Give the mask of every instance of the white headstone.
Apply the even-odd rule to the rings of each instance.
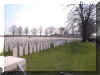
[[[43,42],[42,40],[40,45],[42,46],[40,46],[42,51],[43,49]]]
[[[50,39],[48,42],[48,46],[50,49]]]
[[[19,50],[19,56],[23,56],[23,49],[20,45]]]
[[[41,51],[40,50],[40,43],[38,41],[37,48],[37,52]]]
[[[8,52],[8,49],[9,43],[7,42],[4,43],[5,47],[5,52]]]
[[[37,48],[35,42],[33,46],[34,48],[34,53],[36,53]]]
[[[28,42],[25,47],[25,55],[28,55]]]
[[[28,45],[30,46],[30,53],[31,55],[33,51],[32,48],[32,44]]]
[[[13,56],[18,57],[18,51],[16,46],[14,49],[13,47]]]

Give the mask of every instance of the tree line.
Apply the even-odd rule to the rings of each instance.
[[[43,28],[41,25],[39,28],[33,27],[30,31],[28,27],[23,28],[22,26],[18,26],[18,28],[16,25],[12,25],[9,29],[11,35],[30,35],[28,34],[33,35],[41,35],[39,36],[43,35],[44,32],[44,35],[48,36],[51,35],[57,34],[57,29],[58,31],[58,33],[61,35],[63,35],[65,28],[63,27],[56,28],[52,26],[48,27],[44,29]]]

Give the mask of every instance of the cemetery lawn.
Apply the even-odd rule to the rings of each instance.
[[[42,51],[38,53],[34,53],[31,55],[27,56],[23,56],[24,59],[25,57],[27,65],[25,66],[27,67],[26,70],[29,71],[96,71],[96,45],[95,43],[87,42],[83,43],[77,42],[73,42],[73,43],[63,45],[65,46],[60,46],[55,48],[51,48],[47,50]]]

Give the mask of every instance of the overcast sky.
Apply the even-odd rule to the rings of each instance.
[[[8,2],[4,2],[6,3],[4,7],[4,20],[5,28],[4,26],[5,32],[8,32],[9,28],[12,25],[22,26],[23,28],[28,27],[29,27],[30,30],[34,27],[38,28],[39,26],[43,26],[44,30],[47,27],[52,26],[56,27],[56,28],[64,26],[62,27],[65,27],[67,25],[65,21],[66,21],[67,17],[67,14],[70,9],[71,8],[66,8],[65,10],[65,6],[68,4],[79,3],[79,0],[21,0],[17,1],[15,0],[15,2],[11,0],[6,1]],[[85,1],[87,4],[90,0],[86,0],[88,1]],[[91,0],[92,1],[94,0]]]
[[[58,27],[63,26],[64,26],[65,21],[66,17],[66,11],[65,13],[63,8],[65,7],[60,6],[60,3],[56,4],[51,2],[52,1],[48,2],[49,1],[45,2],[47,1],[40,3],[37,2],[37,4],[35,1],[33,5],[26,4],[22,5],[24,4],[9,4],[5,5],[5,27],[6,29],[4,30],[8,30],[8,28],[12,25],[17,25],[17,26],[21,25],[23,28],[27,26],[28,27],[31,29],[31,28],[36,27],[38,28],[39,26],[43,26],[43,28],[50,26]]]
[[[58,27],[65,26],[65,23],[67,12],[66,13],[67,9],[66,10],[64,9],[65,5],[66,3],[67,5],[67,1],[55,0],[33,0],[32,3],[33,4],[6,4],[4,8],[5,13],[4,16],[5,14],[4,20],[5,18],[5,27],[6,33],[11,25],[15,25],[19,26],[19,25],[23,27],[23,28],[28,27],[30,28],[28,29],[34,28],[32,27],[36,27],[38,28],[39,26],[43,26],[43,28],[45,28],[51,26]]]

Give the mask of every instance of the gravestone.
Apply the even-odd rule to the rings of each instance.
[[[37,50],[37,46],[36,43],[33,44],[34,50],[33,48],[34,52],[35,54]]]
[[[43,41],[42,46],[43,46],[43,50],[45,50],[45,41]]]
[[[19,56],[23,56],[23,49],[20,45],[19,50]]]
[[[56,44],[55,43],[57,42],[53,41],[52,42],[55,48]]]
[[[9,44],[7,41],[4,43],[5,47],[5,52],[8,52],[8,48]]]
[[[48,46],[50,49],[50,39],[48,42]]]
[[[46,50],[46,41],[44,41],[43,45],[43,49]]]
[[[38,41],[37,46],[37,52],[39,52],[40,48],[40,43]]]
[[[47,50],[49,48],[49,44],[47,39]]]
[[[33,51],[32,48],[32,44],[30,42],[30,46],[29,44],[30,48],[30,51],[29,49],[31,55]]]
[[[46,39],[45,46],[46,51],[48,48],[47,41]]]
[[[41,47],[40,45],[42,51],[43,49],[43,41],[41,41]]]
[[[28,55],[28,42],[25,47],[25,55]]]
[[[13,47],[13,43],[11,42],[10,41],[9,46],[10,51],[12,51]]]
[[[13,56],[18,57],[18,51],[16,46],[14,49],[13,47]]]

